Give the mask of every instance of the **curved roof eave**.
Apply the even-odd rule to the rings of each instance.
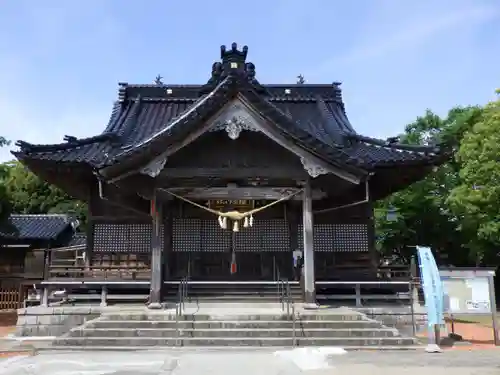
[[[65,141],[67,141],[63,143],[51,144],[33,144],[23,141],[18,141],[14,144],[20,148],[20,152],[27,154],[34,152],[46,152],[55,151],[68,150],[87,145],[97,143],[116,140],[117,136],[115,133],[104,133],[96,136],[78,139],[74,137],[65,136]]]
[[[348,134],[348,138],[376,146],[386,147],[398,150],[414,152],[420,152],[432,154],[439,154],[444,151],[438,146],[432,146],[418,145],[406,144],[398,143],[397,138],[398,137],[390,138],[387,140],[383,140],[375,138],[360,135],[355,133]]]

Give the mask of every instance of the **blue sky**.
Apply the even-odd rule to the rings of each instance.
[[[0,0],[0,134],[13,141],[20,139],[35,143],[58,143],[66,134],[81,137],[94,135],[102,131],[111,111],[112,102],[117,98],[118,82],[149,83],[160,73],[166,83],[204,83],[209,78],[212,63],[219,58],[220,44],[230,45],[233,41],[249,46],[249,60],[256,64],[257,78],[263,83],[294,83],[298,74],[303,74],[309,83],[329,83],[341,80],[348,116],[358,132],[371,136],[386,137],[400,133],[405,125],[429,108],[442,115],[454,105],[485,103],[494,97],[494,89],[500,86],[498,63],[500,57],[500,2],[496,0],[335,0],[171,1],[104,0],[64,1]],[[0,162],[11,158],[7,148],[0,151]]]

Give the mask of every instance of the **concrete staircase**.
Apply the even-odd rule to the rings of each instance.
[[[383,326],[380,322],[369,319],[363,314],[344,308],[326,312],[314,312],[298,311],[295,323],[277,308],[273,311],[247,312],[231,309],[207,312],[187,313],[179,317],[178,323],[174,314],[164,311],[109,313],[72,330],[66,335],[55,340],[54,345],[59,346],[84,347],[130,347],[212,346],[221,347],[291,347],[295,342],[295,346],[339,346],[347,349],[374,348],[409,348],[419,344],[415,339],[401,336],[397,330]]]

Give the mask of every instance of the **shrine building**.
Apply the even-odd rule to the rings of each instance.
[[[400,144],[397,139],[381,140],[358,134],[347,117],[339,83],[327,84],[269,84],[258,81],[257,66],[247,60],[248,47],[220,47],[220,57],[207,72],[207,82],[197,85],[171,85],[158,78],[154,84],[119,83],[118,96],[102,134],[86,138],[66,136],[60,144],[34,144],[19,140],[14,155],[34,173],[77,199],[87,202],[89,207],[86,252],[86,272],[103,264],[120,265],[121,271],[114,274],[117,279],[146,280],[150,286],[150,305],[159,305],[170,281],[189,276],[189,280],[214,281],[276,280],[276,276],[294,279],[294,256],[302,253],[305,303],[314,303],[316,280],[376,280],[378,263],[374,233],[374,202],[419,181],[447,157],[439,147]],[[126,273],[122,268],[142,266],[142,272]],[[102,278],[96,271],[79,277]]]

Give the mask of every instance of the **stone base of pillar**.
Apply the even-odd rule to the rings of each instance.
[[[151,302],[153,303],[149,303],[147,306],[148,309],[162,309],[162,305],[160,303],[156,302]]]
[[[309,303],[305,302],[303,305],[303,309],[308,310],[315,310],[320,308],[319,304],[315,303]]]
[[[316,298],[315,291],[308,291],[306,290],[304,294],[304,301],[303,308],[306,309],[318,309],[319,307],[318,302],[317,304]]]

